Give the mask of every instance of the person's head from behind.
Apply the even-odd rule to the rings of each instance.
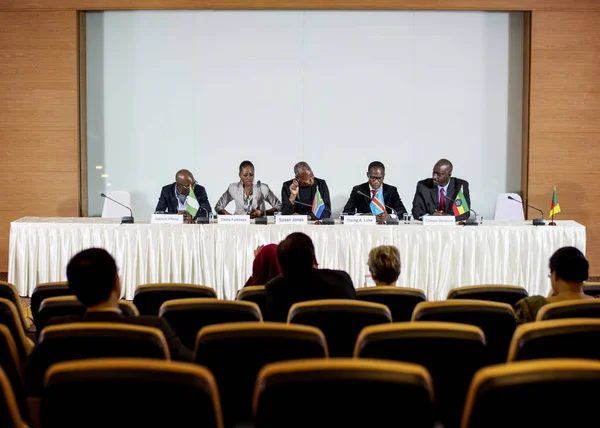
[[[377,285],[394,285],[398,279],[401,271],[401,266],[400,253],[397,247],[393,246],[383,245],[371,249],[368,256],[368,266],[373,279]]]
[[[282,271],[284,275],[303,273],[308,272],[317,265],[315,255],[314,245],[310,237],[303,233],[297,232],[289,235],[278,245],[277,252],[277,257]]]
[[[82,251],[74,256],[69,262],[67,266],[67,276],[69,287],[78,299],[87,307],[91,307],[103,304],[112,304],[116,306],[121,292],[120,281],[117,272],[116,262],[113,258],[106,250],[98,248],[90,248]]]
[[[549,263],[551,283],[554,291],[563,291],[570,289],[580,290],[583,282],[588,279],[589,271],[589,263],[581,251],[573,246],[559,248],[551,257]]]
[[[252,285],[263,285],[271,279],[277,276],[281,273],[281,268],[278,261],[277,252],[278,244],[269,244],[264,246],[256,256],[253,263],[252,277],[253,277]]]

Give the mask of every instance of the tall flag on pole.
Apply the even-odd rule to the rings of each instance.
[[[370,208],[373,215],[378,215],[384,212],[385,212],[385,207],[383,195],[382,187],[380,187],[375,195],[372,199],[370,204]]]
[[[315,195],[313,200],[312,207],[312,212],[315,217],[315,218],[319,219],[321,216],[325,208],[325,205],[320,193],[318,186],[317,186]]]
[[[556,214],[560,213],[561,209],[559,204],[557,200],[557,195],[556,186],[554,186],[554,188],[549,217],[553,217]]]
[[[457,216],[461,215],[470,211],[470,210],[465,197],[463,193],[463,186],[461,186],[461,188],[456,198],[452,208],[453,208],[453,212],[455,216]]]
[[[199,204],[194,191],[194,187],[192,186],[191,185],[190,191],[187,198],[186,199],[186,210],[192,217],[193,218],[196,214],[199,208]]]

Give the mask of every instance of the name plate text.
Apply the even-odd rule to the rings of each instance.
[[[344,224],[353,225],[376,225],[376,217],[374,216],[368,215],[370,216],[344,216]]]
[[[453,226],[456,224],[456,220],[454,216],[434,216],[431,215],[423,217],[423,225],[430,226],[434,225],[437,226]]]
[[[306,215],[277,215],[279,216],[275,216],[275,224],[300,224],[304,225],[308,224],[308,216]]]
[[[250,224],[250,216],[248,215],[219,215],[217,220],[218,224],[237,224],[235,225],[244,224]]]
[[[179,214],[152,214],[151,220],[151,224],[183,224],[183,215]]]

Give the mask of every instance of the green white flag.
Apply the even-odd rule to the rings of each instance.
[[[199,208],[199,204],[195,194],[194,189],[192,186],[186,200],[186,211],[194,218]]]

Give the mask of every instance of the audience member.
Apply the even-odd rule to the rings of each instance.
[[[383,245],[371,249],[368,256],[368,266],[372,277],[376,285],[395,285],[401,272],[401,264],[400,253],[397,247],[393,246]]]
[[[254,252],[255,257],[252,269],[252,274],[248,279],[244,286],[265,285],[268,281],[277,276],[282,272],[277,257],[277,244],[269,244],[265,246],[262,245],[256,248]]]
[[[548,297],[536,295],[527,297],[520,300],[515,304],[515,316],[518,324],[535,321],[538,312],[544,305],[555,302],[573,300],[590,299],[594,298],[585,294],[583,290],[583,282],[587,280],[589,272],[589,264],[582,252],[574,247],[564,247],[557,250],[550,259],[549,263],[551,284],[552,288]]]
[[[297,232],[289,235],[278,245],[277,256],[283,274],[275,277],[266,284],[266,292],[268,312],[270,320],[285,322],[290,308],[295,303],[309,300],[330,299],[353,299],[357,296],[350,276],[345,272],[337,270],[318,269],[313,242],[307,235]]]

